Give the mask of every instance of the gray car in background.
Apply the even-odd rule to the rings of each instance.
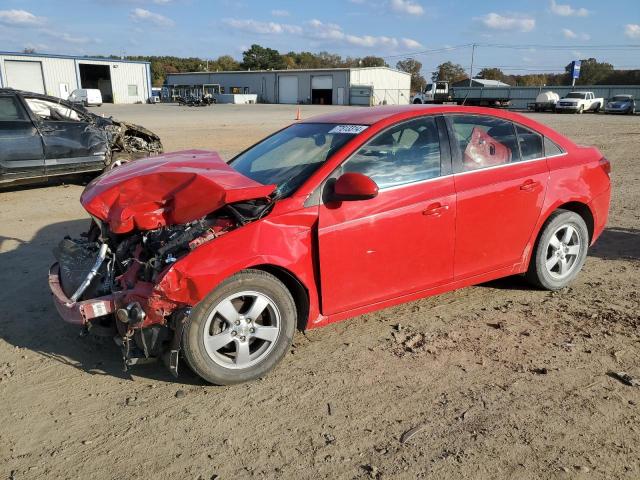
[[[624,94],[625,95],[616,95],[607,101],[605,105],[605,113],[613,113],[634,114],[636,110],[635,100],[633,96]]]
[[[55,97],[10,89],[0,89],[0,187],[9,184],[41,181],[56,176],[104,170],[120,163],[162,152],[162,145],[158,136],[143,127],[95,115],[83,107]]]

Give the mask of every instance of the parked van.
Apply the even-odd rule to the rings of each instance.
[[[97,106],[101,106],[103,102],[102,97],[100,90],[96,89],[75,89],[70,95],[68,99],[71,103],[77,103],[81,104],[85,106],[93,105]]]

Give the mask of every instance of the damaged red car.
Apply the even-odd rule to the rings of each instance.
[[[610,199],[610,164],[596,148],[579,146],[549,128],[519,114],[479,108],[451,106],[410,106],[355,109],[313,118],[282,129],[225,163],[216,153],[195,150],[167,154],[117,168],[90,182],[80,200],[94,221],[82,239],[64,239],[55,252],[57,260],[49,272],[49,283],[61,317],[96,333],[116,335],[127,365],[162,356],[175,375],[182,358],[201,378],[216,384],[232,384],[262,377],[289,351],[295,329],[310,329],[392,305],[518,273],[536,286],[557,291],[572,281],[581,270],[590,245],[599,237],[606,223]]]

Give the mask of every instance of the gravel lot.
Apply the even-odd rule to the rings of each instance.
[[[566,115],[538,114],[534,116],[582,144],[597,145],[613,163],[613,203],[608,228],[590,254],[582,274],[571,287],[557,294],[534,290],[514,277],[403,305],[297,335],[291,352],[273,374],[258,382],[232,387],[209,387],[185,369],[177,382],[161,364],[139,367],[125,374],[114,342],[78,337],[78,330],[58,320],[45,280],[53,246],[65,235],[78,235],[88,222],[79,202],[81,183],[16,189],[0,193],[0,433],[0,478],[24,479],[323,478],[589,479],[640,478],[640,388],[627,386],[605,375],[609,370],[624,371],[640,379],[640,116]],[[160,135],[167,151],[189,148],[216,148],[227,158],[269,133],[293,121],[296,107],[270,105],[191,108],[168,105],[103,106],[95,111],[146,126]],[[334,108],[303,106],[304,118]],[[417,434],[402,444],[402,434],[417,427]]]

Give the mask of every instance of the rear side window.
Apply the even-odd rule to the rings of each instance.
[[[23,108],[20,105],[15,97],[11,96],[2,96],[0,99],[0,121],[22,121],[27,120],[27,118]]]
[[[357,151],[343,166],[342,172],[356,172],[369,176],[381,189],[440,177],[441,171],[440,146],[437,126],[434,117],[424,117],[399,124],[388,129],[375,137]]]
[[[520,155],[514,125],[510,122],[491,117],[477,116],[456,115],[450,117],[455,141],[458,145],[462,158],[462,165],[457,168],[463,172],[476,170],[520,161]]]
[[[516,130],[520,147],[521,157],[523,161],[536,159],[544,157],[543,144],[543,137],[537,133],[524,127],[517,125]]]
[[[549,157],[563,154],[564,152],[559,146],[552,141],[545,137],[544,140],[544,144],[545,156]]]

